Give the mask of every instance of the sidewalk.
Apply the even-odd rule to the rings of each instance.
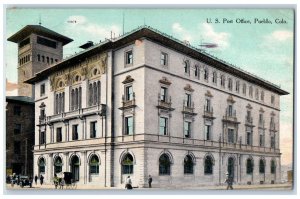
[[[55,186],[51,184],[44,184],[41,186],[40,184],[36,185],[34,184],[31,189],[27,186],[28,187],[20,188],[22,187],[16,185],[12,188],[10,184],[7,184],[6,187],[9,190],[56,190],[60,191],[67,190],[124,190],[124,188],[120,187],[105,187],[98,185],[84,185],[80,184],[76,185],[78,187],[69,187],[67,189],[65,185],[63,190],[59,189],[55,189]],[[287,191],[292,190],[292,184],[284,183],[286,184],[265,184],[259,185],[261,184],[255,185],[233,185],[234,190],[254,190],[252,191],[259,190],[285,190]],[[149,191],[153,190],[158,191],[169,190],[167,191],[176,190],[204,190],[202,191],[209,190],[226,190],[226,185],[223,185],[219,186],[212,186],[182,187],[163,188],[159,187],[147,188],[135,188],[132,190],[145,190]]]

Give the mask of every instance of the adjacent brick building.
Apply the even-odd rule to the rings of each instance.
[[[34,103],[33,99],[29,97],[19,96],[7,96],[6,99],[6,166],[7,174],[11,174],[13,173],[27,175],[33,175],[33,155],[32,151],[34,143]]]

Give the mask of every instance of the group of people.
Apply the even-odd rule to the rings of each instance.
[[[65,181],[64,178],[58,178],[56,174],[54,176],[53,182],[54,180],[55,189],[57,189],[59,185],[59,189],[63,189],[64,185],[65,185]]]
[[[132,181],[129,175],[126,180],[125,187],[127,189],[132,189],[133,188],[132,185]],[[150,174],[148,177],[148,183],[150,189],[152,186],[152,177]]]
[[[227,190],[230,189],[232,190],[233,188],[233,180],[232,175],[231,177],[227,171],[226,176],[226,178],[224,182],[225,183],[227,184],[227,188],[226,188]],[[134,188],[132,186],[132,181],[129,175],[126,180],[125,187],[126,189],[130,189]],[[152,182],[153,180],[151,175],[149,175],[148,178],[148,184],[149,188],[152,188]]]
[[[38,178],[40,181],[40,185],[44,185],[43,184],[44,180],[43,182],[44,178],[43,175],[40,175],[39,179],[37,175],[36,174],[34,178],[35,184],[36,186],[37,184]]]

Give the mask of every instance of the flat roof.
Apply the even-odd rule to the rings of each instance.
[[[142,38],[147,38],[153,41],[164,45],[176,50],[202,62],[214,67],[220,70],[236,76],[241,78],[252,83],[257,84],[263,87],[281,95],[285,95],[290,94],[286,91],[285,91],[278,86],[270,82],[248,72],[237,67],[207,53],[200,49],[194,47],[168,35],[157,30],[149,26],[142,26],[115,39],[108,40],[104,41],[65,59],[49,68],[46,69],[35,74],[35,76],[25,81],[25,83],[29,83],[32,84],[37,81],[47,78],[53,72],[61,70],[86,59],[87,56],[91,56],[102,51],[118,48],[136,40]]]
[[[34,100],[30,97],[24,96],[6,96],[6,101],[9,102],[24,103],[28,104],[32,104],[32,105],[34,104]]]
[[[27,37],[32,33],[35,33],[42,36],[46,36],[46,37],[62,42],[64,46],[65,45],[73,41],[73,39],[67,37],[49,29],[43,26],[39,25],[27,25],[16,33],[8,38],[7,40],[13,42],[18,43]]]

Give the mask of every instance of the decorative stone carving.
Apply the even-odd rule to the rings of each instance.
[[[246,107],[248,109],[252,109],[252,107],[249,103]]]
[[[261,113],[265,112],[263,109],[263,108],[260,108],[259,112],[263,112]]]
[[[134,80],[129,74],[128,76],[126,76],[125,80],[121,83],[125,84],[130,83],[134,81]]]
[[[158,81],[161,83],[167,85],[171,85],[172,83],[165,77],[161,77],[163,78]]]
[[[193,90],[190,84],[187,84],[184,88],[184,90],[191,92],[195,91],[194,90],[194,88]]]
[[[230,95],[227,100],[227,101],[231,103],[235,103],[235,101],[232,96],[233,95]]]
[[[209,90],[207,90],[207,93],[206,91],[205,96],[209,97],[213,97],[213,96]]]

